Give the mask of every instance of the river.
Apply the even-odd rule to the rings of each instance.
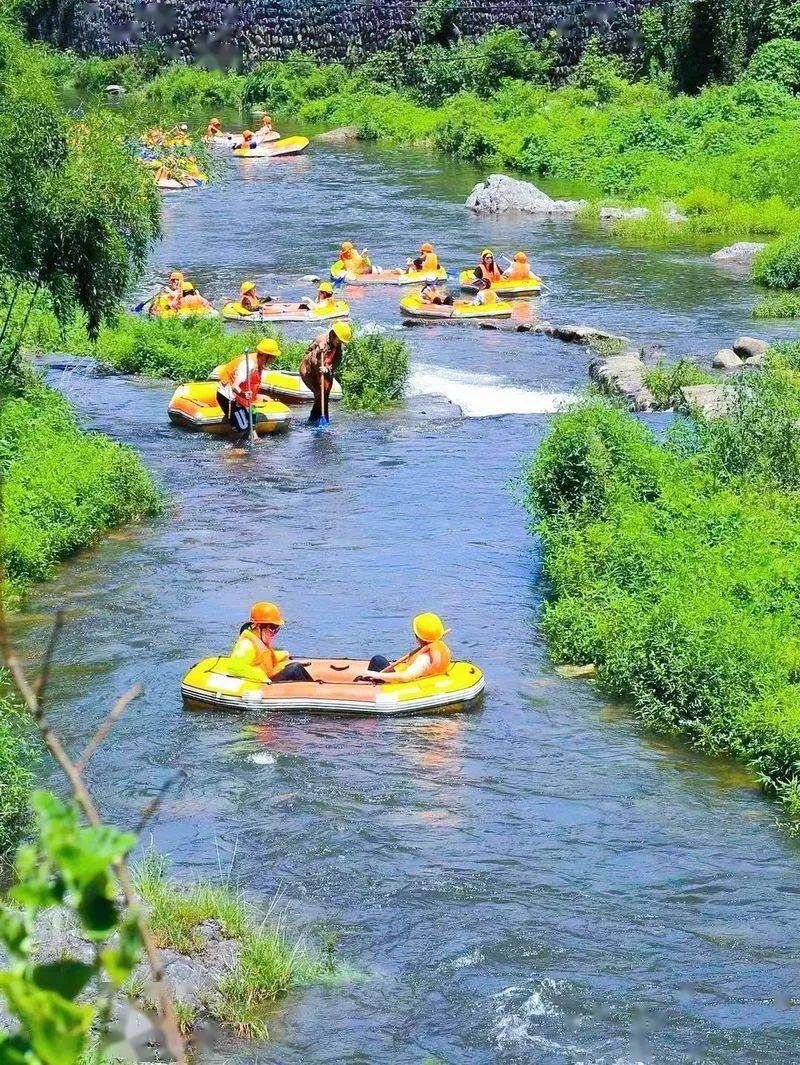
[[[152,838],[180,878],[228,875],[265,906],[275,897],[314,942],[324,927],[339,934],[338,956],[364,975],[339,986],[298,990],[274,1013],[271,1043],[258,1049],[225,1042],[205,1059],[286,1063],[455,1063],[789,1062],[797,1059],[797,847],[744,771],[643,733],[623,709],[609,705],[589,684],[560,680],[548,662],[536,621],[544,592],[538,551],[510,485],[546,430],[545,412],[586,382],[586,352],[546,338],[443,325],[404,331],[413,353],[412,393],[443,392],[465,409],[455,423],[396,413],[372,419],[336,411],[333,431],[320,437],[301,425],[239,458],[222,442],[179,432],[165,418],[170,383],[94,377],[79,366],[49,370],[89,425],[135,445],[170,494],[171,506],[159,521],[119,533],[68,563],[32,600],[15,625],[26,649],[40,645],[48,615],[61,603],[69,612],[50,695],[51,714],[73,750],[79,750],[120,692],[140,678],[146,689],[91,764],[90,779],[106,817],[126,826],[178,768],[187,774],[152,824]],[[540,310],[553,321],[587,321],[678,353],[709,353],[751,328],[751,286],[712,266],[708,246],[651,251],[621,248],[598,230],[563,221],[471,218],[462,206],[477,171],[430,155],[358,145],[313,149],[296,161],[232,163],[216,185],[166,199],[165,235],[141,291],[178,265],[218,304],[249,274],[286,294],[304,291],[299,276],[324,271],[341,239],[351,238],[388,266],[430,238],[449,267],[466,265],[486,243],[508,254],[524,246],[551,289]],[[379,721],[297,716],[260,720],[182,711],[179,679],[196,658],[227,649],[254,598],[276,599],[288,620],[283,644],[301,654],[397,653],[407,648],[411,615],[434,609],[452,626],[452,648],[485,668],[489,687],[478,711],[450,717]],[[396,329],[398,290],[377,288],[351,294],[358,318]]]

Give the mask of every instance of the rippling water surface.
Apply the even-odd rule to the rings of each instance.
[[[163,520],[116,535],[67,565],[18,620],[22,642],[37,647],[49,612],[63,602],[70,612],[50,701],[60,730],[78,750],[118,693],[138,678],[147,689],[91,764],[91,782],[108,817],[130,825],[150,796],[180,767],[188,774],[152,826],[155,846],[171,854],[179,877],[217,875],[219,863],[265,904],[278,893],[297,924],[338,933],[340,956],[364,974],[360,981],[295,993],[272,1021],[273,1042],[261,1050],[224,1045],[218,1057],[286,1063],[422,1063],[429,1054],[450,1063],[780,1061],[797,1060],[797,849],[744,772],[643,735],[622,709],[608,706],[590,686],[555,677],[536,627],[542,593],[538,554],[510,485],[547,428],[544,414],[586,381],[586,352],[542,338],[443,325],[406,331],[414,356],[411,393],[442,392],[465,409],[463,421],[439,422],[412,413],[362,419],[337,410],[333,432],[317,437],[301,424],[242,458],[220,441],[180,434],[165,419],[171,384],[96,377],[83,365],[51,366],[50,378],[74,400],[88,424],[135,445],[171,495]],[[235,164],[216,186],[167,200],[166,233],[143,289],[178,264],[218,303],[248,274],[285,293],[304,292],[299,277],[324,270],[341,238],[364,243],[378,262],[389,266],[425,239],[433,239],[449,267],[463,266],[487,242],[505,253],[526,246],[550,287],[540,312],[556,321],[585,321],[681,352],[708,353],[748,328],[749,285],[713,268],[706,249],[630,251],[570,222],[472,218],[461,205],[477,174],[434,157],[358,146],[339,150],[317,148],[295,162]],[[407,648],[409,618],[420,609],[437,610],[452,624],[455,652],[484,666],[489,686],[481,708],[465,716],[389,721],[187,714],[180,705],[179,679],[196,658],[227,649],[253,598],[278,600],[288,620],[284,644],[301,654],[391,654]],[[357,317],[396,329],[396,289],[352,291]]]

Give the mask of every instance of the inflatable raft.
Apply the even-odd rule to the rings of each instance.
[[[215,381],[189,383],[178,387],[173,395],[168,407],[170,422],[183,428],[223,435],[231,434],[231,428],[216,400],[218,385]],[[291,412],[285,404],[271,399],[264,399],[253,405],[254,430],[259,436],[288,429],[291,421]]]
[[[534,275],[530,279],[522,280],[503,279],[492,283],[490,287],[500,295],[507,296],[515,296],[536,295],[540,293],[542,284],[541,279]],[[461,289],[466,291],[477,292],[476,279],[473,270],[468,269],[460,272],[459,279]]]
[[[243,142],[241,133],[232,133],[226,134],[216,134],[210,138],[204,138],[207,145],[216,148],[226,148],[231,149],[241,147]],[[254,138],[258,144],[276,141],[280,139],[280,135],[277,131],[273,130],[267,134],[255,133]]]
[[[298,373],[279,370],[265,370],[262,375],[260,390],[288,404],[313,403],[313,393],[304,383]],[[338,381],[334,380],[329,397],[330,401],[340,401],[342,397],[342,389]]]
[[[318,310],[313,307],[309,310],[301,307],[297,304],[285,304],[275,303],[267,304],[257,311],[248,313],[238,301],[231,301],[223,306],[221,314],[226,320],[251,323],[284,322],[312,322],[346,318],[350,312],[349,303],[336,300],[332,308]]]
[[[438,281],[446,281],[448,275],[443,267],[436,271],[405,271],[397,269],[378,270],[368,274],[354,274],[343,271],[336,273],[331,269],[331,279],[336,280],[342,280],[350,284],[367,285],[371,284],[380,285],[396,285],[400,286],[416,284],[423,284]]]
[[[299,154],[310,144],[308,138],[297,136],[276,140],[270,143],[259,143],[256,148],[247,148],[243,145],[233,148],[233,154],[240,158],[271,158]]]
[[[143,309],[142,314],[154,318],[190,318],[194,317],[207,318],[214,318],[219,316],[219,312],[213,308],[190,308],[186,309],[182,308],[176,310],[169,308],[148,310]]]
[[[410,317],[423,318],[434,320],[469,320],[509,318],[514,310],[514,304],[507,302],[498,302],[486,305],[473,305],[469,303],[457,303],[453,305],[439,305],[425,302],[417,295],[410,295],[400,300],[400,306],[402,313]]]
[[[355,680],[367,669],[368,661],[343,659],[333,660],[299,659],[314,679],[310,682],[273,683],[266,685],[232,676],[228,669],[228,658],[214,657],[197,662],[184,678],[180,689],[186,708],[246,711],[321,712],[325,713],[391,716],[464,709],[482,693],[485,683],[482,671],[468,662],[454,662],[446,675],[417,681],[386,684]]]

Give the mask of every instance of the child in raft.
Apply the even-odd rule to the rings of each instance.
[[[299,302],[298,307],[303,310],[323,312],[334,309],[335,302],[333,285],[328,282],[323,282],[319,287],[314,299],[308,298]]]
[[[445,288],[429,281],[421,290],[420,297],[423,302],[433,305],[453,306],[455,302],[454,297],[448,293]]]
[[[503,277],[510,280],[521,281],[529,280],[533,278],[533,274],[530,267],[527,255],[521,251],[515,254],[511,266],[504,272]]]
[[[212,307],[211,303],[198,292],[191,281],[185,280],[182,284],[181,295],[176,307],[177,310],[181,310],[194,312],[205,311],[210,311]]]

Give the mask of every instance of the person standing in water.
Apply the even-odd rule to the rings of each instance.
[[[258,343],[254,352],[248,352],[223,365],[219,371],[219,385],[217,393],[217,401],[228,423],[235,432],[244,433],[249,429],[249,410],[258,400],[262,374],[267,365],[275,361],[280,354],[280,348],[276,341],[266,337]]]
[[[329,423],[328,403],[334,377],[341,363],[345,346],[352,338],[352,328],[347,322],[336,322],[330,330],[316,337],[302,358],[299,370],[300,376],[305,385],[312,391],[314,399],[309,419],[309,424],[324,425]]]

